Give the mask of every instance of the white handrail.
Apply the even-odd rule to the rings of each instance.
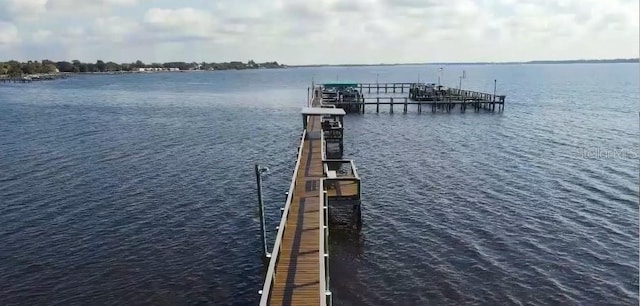
[[[271,286],[275,278],[275,266],[278,260],[283,236],[290,207],[293,196],[297,176],[302,156],[302,152],[307,131],[304,129],[302,135],[298,155],[292,178],[292,182],[290,186],[281,220],[279,226],[278,231],[272,252],[272,256],[270,260],[261,295],[260,304],[262,306],[267,306],[270,294]]]
[[[325,201],[324,199],[325,195],[324,188],[324,179],[319,179],[319,216],[320,220],[319,233],[319,260],[320,270],[319,268],[320,305],[324,306],[327,305],[326,300],[326,296],[325,259],[325,232],[324,211],[325,213],[324,205]]]
[[[325,144],[324,131],[322,130],[320,131],[321,135],[321,156],[323,161],[326,160],[326,151]]]
[[[352,168],[352,172],[355,178],[356,177],[357,179],[361,179],[360,178],[357,172],[357,169],[353,160],[350,160],[350,164]]]

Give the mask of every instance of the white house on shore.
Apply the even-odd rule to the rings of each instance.
[[[170,71],[172,72],[179,71],[179,68],[136,68],[132,71],[137,72],[155,72]]]

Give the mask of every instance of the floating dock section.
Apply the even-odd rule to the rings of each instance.
[[[335,208],[336,212],[344,211],[341,206],[347,207],[355,226],[360,228],[361,222],[360,210],[361,188],[360,180],[353,160],[343,159],[344,149],[343,138],[344,134],[343,119],[346,113],[343,109],[327,106],[323,107],[319,96],[314,95],[308,106],[302,109],[303,128],[294,171],[272,252],[269,259],[264,285],[261,291],[260,305],[332,305],[332,297],[329,288],[329,268],[328,229],[331,218],[329,211]]]

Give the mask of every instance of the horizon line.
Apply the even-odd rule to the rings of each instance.
[[[541,60],[543,59],[533,60],[505,61],[452,61],[430,62],[410,62],[388,63],[343,63],[331,64],[327,63],[313,64],[283,64],[292,67],[297,66],[369,66],[392,65],[453,65],[476,64],[515,64],[538,63],[550,63],[557,62],[561,63],[572,62],[631,62],[635,61],[640,63],[640,56],[633,58],[603,58],[581,59],[561,59]],[[176,60],[154,61],[141,61],[146,64],[161,63],[161,64],[168,63],[217,63],[219,64],[237,62],[246,63],[240,60],[222,61],[186,61]],[[95,61],[113,62],[121,64],[127,64],[134,63],[139,60],[117,62],[112,60],[106,60],[98,59]],[[10,59],[8,60],[0,60],[0,64],[14,61],[20,62],[39,61],[43,60],[20,60]],[[271,61],[258,62],[254,60],[254,62],[259,64],[264,63],[271,63],[276,62],[282,65],[282,62],[273,60]],[[49,60],[53,62],[71,62],[75,60]],[[80,62],[87,63],[92,63],[88,62],[80,60]]]
[[[324,66],[384,66],[417,65],[475,65],[508,64],[535,64],[542,63],[540,64],[549,63],[627,63],[636,62],[640,63],[640,58],[636,57],[637,58],[620,58],[580,59],[558,60],[539,60],[517,61],[478,61],[456,62],[424,62],[402,63],[366,63],[356,64],[352,63],[330,64],[283,64],[289,67],[301,67]]]

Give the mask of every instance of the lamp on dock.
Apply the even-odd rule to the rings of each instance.
[[[466,72],[464,69],[463,72],[461,76],[459,78],[459,90],[462,90],[461,86],[462,84],[462,79],[465,79],[466,77]]]
[[[270,168],[256,164],[255,169],[257,184],[258,201],[258,205],[262,238],[263,244],[263,255],[265,259],[270,258],[271,254],[268,251],[266,238],[265,223],[264,208],[262,192],[262,174],[268,172]]]

